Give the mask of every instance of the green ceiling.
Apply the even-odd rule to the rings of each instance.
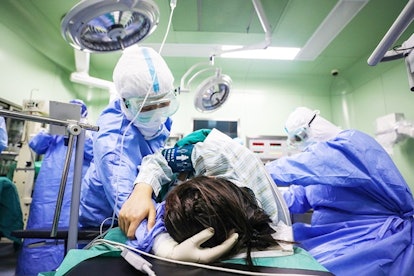
[[[370,0],[363,8],[316,59],[312,61],[278,61],[240,60],[216,58],[216,65],[221,67],[225,73],[236,79],[256,79],[293,78],[299,76],[310,76],[328,78],[331,70],[337,68],[351,77],[353,73],[350,69],[358,65],[369,70],[366,60],[377,45],[406,4],[407,0]],[[241,44],[248,45],[261,42],[264,38],[264,33],[251,0],[177,0],[177,5],[174,11],[171,28],[164,49],[168,49],[170,44]],[[63,39],[60,33],[60,24],[62,17],[79,1],[73,0],[58,1],[52,0],[2,0],[0,7],[0,22],[20,36],[29,44],[69,72],[75,70],[73,50]],[[303,47],[311,36],[338,1],[332,0],[261,0],[272,34],[272,46],[282,46]],[[90,73],[95,77],[111,80],[112,70],[120,54],[119,52],[91,54]],[[156,0],[160,10],[160,22],[155,32],[141,43],[146,44],[160,44],[166,32],[170,9],[168,0]],[[188,68],[199,61],[207,61],[208,57],[175,57],[165,56],[166,60],[178,80]],[[406,32],[399,39],[399,43],[408,38],[414,31],[414,26],[410,25]],[[382,67],[381,63],[376,67]]]

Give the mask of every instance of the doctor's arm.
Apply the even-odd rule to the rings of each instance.
[[[300,213],[304,213],[311,209],[312,207],[309,203],[306,194],[306,188],[302,186],[296,185],[290,185],[287,190],[283,190],[282,194],[288,207],[290,211],[290,212],[300,214]]]
[[[135,236],[135,231],[144,219],[148,219],[148,230],[154,226],[156,213],[152,198],[157,196],[161,189],[161,186],[171,182],[173,174],[166,161],[160,152],[158,152],[143,158],[139,174],[134,182],[135,184],[133,191],[123,205],[119,213],[119,225],[122,231],[132,240]]]
[[[367,166],[371,166],[368,161],[368,155],[366,150],[362,150],[357,148],[352,141],[344,139],[336,139],[328,142],[320,142],[309,151],[304,152],[288,157],[281,158],[266,164],[266,169],[269,173],[276,184],[283,185],[297,184],[303,186],[318,184],[333,186],[350,187],[370,182],[370,175],[366,173],[368,170]]]
[[[38,154],[45,154],[49,148],[55,137],[46,131],[46,130],[43,129],[37,133],[29,142],[29,146],[32,150]]]
[[[144,183],[137,183],[134,188],[129,198],[125,202],[122,207],[119,213],[118,222],[119,226],[129,239],[134,239],[136,230],[142,221],[147,218],[148,220],[147,227],[148,225],[148,230],[154,226],[156,213],[155,207],[152,201],[152,196],[153,190],[150,184]]]

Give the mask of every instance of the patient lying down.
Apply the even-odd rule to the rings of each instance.
[[[214,236],[200,246],[211,248],[221,244],[233,233],[238,233],[238,239],[236,243],[230,251],[222,257],[233,255],[246,248],[246,262],[252,266],[251,251],[255,249],[261,250],[279,245],[272,235],[276,232],[270,225],[271,221],[268,215],[258,205],[255,197],[252,191],[246,187],[238,187],[231,182],[221,178],[202,176],[197,176],[174,188],[168,195],[166,199],[164,220],[166,229],[173,239],[179,243],[184,241],[205,229],[210,227],[214,227]]]
[[[185,148],[172,148],[167,151],[155,153],[144,158],[135,182],[135,188],[121,210],[119,216],[119,226],[130,239],[130,245],[147,252],[152,251],[157,255],[177,260],[207,263],[214,261],[220,257],[228,256],[238,252],[242,249],[246,249],[246,261],[251,264],[251,251],[277,246],[279,240],[292,241],[291,229],[280,209],[280,199],[275,198],[274,184],[269,177],[261,161],[249,150],[217,130],[212,130],[204,141],[189,145]],[[181,171],[176,168],[183,168],[192,176],[184,182],[174,180]],[[181,160],[186,151],[190,166],[183,166],[175,156],[179,156]],[[285,242],[286,247],[281,250],[293,255],[292,242]],[[157,203],[156,198],[165,200]],[[286,228],[281,227],[285,221]],[[166,196],[162,196],[164,190]]]

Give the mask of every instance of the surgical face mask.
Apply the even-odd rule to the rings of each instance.
[[[156,121],[154,117],[150,122],[141,123],[137,118],[136,119],[133,115],[128,108],[125,107],[125,104],[121,104],[121,108],[123,111],[127,119],[131,121],[133,125],[135,125],[139,130],[146,140],[149,140],[157,136],[157,134],[161,131],[163,127],[162,126],[163,122],[162,118],[158,118]]]
[[[161,121],[157,121],[148,123],[144,123],[134,122],[134,124],[139,130],[146,140],[151,140],[151,139],[156,137],[163,128],[162,123],[164,123],[160,120]]]

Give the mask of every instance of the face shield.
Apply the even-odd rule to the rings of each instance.
[[[319,111],[315,111],[312,117],[307,124],[296,129],[292,131],[289,131],[285,126],[285,131],[287,132],[288,136],[288,146],[290,146],[296,148],[301,148],[305,147],[309,144],[310,132],[310,127],[312,123],[315,119],[316,117],[319,113]]]
[[[144,103],[144,98],[140,97],[134,97],[126,99],[124,97],[123,101],[131,119],[140,124],[159,123],[163,121],[168,117],[174,114],[177,110],[179,106],[178,101],[174,93],[175,92],[170,92],[160,98],[148,98]]]

